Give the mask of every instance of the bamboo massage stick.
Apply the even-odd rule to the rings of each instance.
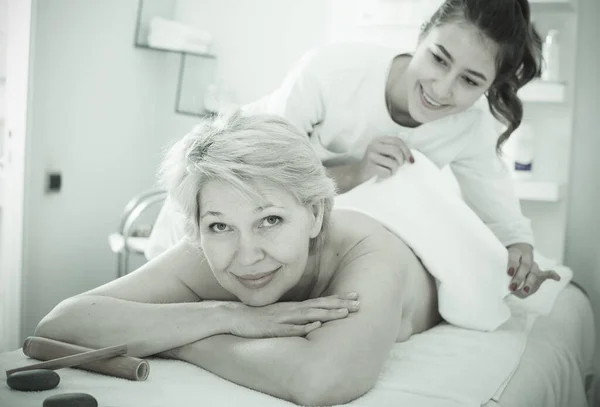
[[[146,360],[123,355],[117,355],[107,359],[88,361],[73,367],[84,370],[135,381],[142,381],[146,380],[149,374],[149,364]],[[28,357],[44,361],[61,358],[86,352],[93,351],[93,349],[45,338],[32,336],[26,339],[23,346],[23,353]]]
[[[25,371],[40,369],[55,370],[63,368],[72,367],[124,354],[127,352],[127,345],[119,345],[85,352],[50,360],[43,362],[18,368],[12,369],[6,371],[7,376],[14,373]]]

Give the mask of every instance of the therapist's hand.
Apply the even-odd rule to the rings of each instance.
[[[388,136],[381,136],[374,139],[368,146],[362,160],[354,166],[354,171],[355,185],[361,184],[375,176],[382,178],[386,178],[396,173],[397,169],[407,162],[414,163],[414,158],[410,150],[400,138]]]
[[[507,247],[509,256],[508,274],[513,277],[510,283],[509,288],[516,297],[525,298],[533,294],[537,291],[544,281],[548,279],[560,281],[560,276],[553,270],[544,271],[540,270],[533,258],[533,246],[523,243],[518,243]]]

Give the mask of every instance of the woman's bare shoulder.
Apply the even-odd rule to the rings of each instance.
[[[354,258],[376,251],[382,254],[387,253],[404,256],[412,256],[413,254],[409,247],[399,238],[378,221],[364,214],[349,210],[333,210],[331,218],[331,226],[329,231],[328,242],[325,248],[324,256],[329,256],[330,267],[339,271]]]
[[[366,239],[383,241],[391,243],[395,242],[399,245],[406,246],[402,240],[383,225],[383,224],[369,216],[352,210],[333,210],[331,218],[330,239],[330,243],[343,252],[347,252],[358,244]]]
[[[354,282],[360,281],[359,286],[368,286],[377,282],[372,277],[374,272],[382,279],[383,274],[400,276],[401,286],[395,291],[395,295],[401,296],[405,315],[410,325],[410,332],[420,332],[440,321],[437,311],[437,297],[435,281],[414,252],[401,238],[389,230],[378,221],[366,215],[352,211],[339,211],[335,212],[335,224],[332,228],[332,242],[338,242],[339,252],[344,254],[338,256],[335,273],[328,288],[322,293],[327,294],[340,285],[344,286],[350,280]],[[369,272],[363,273],[366,268]]]

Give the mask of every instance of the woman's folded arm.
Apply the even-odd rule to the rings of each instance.
[[[204,338],[230,331],[229,321],[232,310],[228,302],[196,302],[169,304],[140,303],[105,296],[83,295],[63,301],[47,316],[42,320],[36,329],[35,335],[95,349],[126,343],[128,347],[127,355],[137,357],[145,357]]]
[[[197,276],[204,260],[199,250],[188,243],[182,242],[159,257],[132,273],[90,291],[61,302],[37,325],[35,335],[92,348],[98,348],[120,344],[128,344],[128,355],[139,357],[147,356],[218,334],[229,332],[232,308],[229,302],[203,302],[190,286],[198,285]]]

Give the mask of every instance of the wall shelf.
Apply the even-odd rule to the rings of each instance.
[[[136,44],[136,48],[147,49],[149,50],[170,53],[184,55],[196,56],[204,58],[215,59],[216,55],[209,53],[204,53],[185,51],[176,50],[156,47],[151,46],[144,44]]]
[[[519,90],[518,94],[521,99],[525,102],[556,103],[563,103],[566,99],[566,85],[561,82],[548,82],[537,79],[532,81]]]
[[[533,201],[556,202],[560,201],[564,197],[566,190],[566,185],[561,183],[545,181],[527,181],[517,180],[515,184],[518,198],[523,201]]]
[[[539,11],[547,10],[552,11],[558,10],[571,11],[575,9],[575,0],[530,0],[530,4],[532,9]]]
[[[204,96],[214,79],[216,71],[216,55],[209,52],[195,52],[149,46],[148,42],[149,24],[153,17],[163,17],[169,19],[173,18],[175,7],[175,0],[138,0],[138,12],[136,24],[134,45],[136,48],[180,55],[179,72],[176,95],[175,112],[196,117],[207,116],[211,114],[204,107]]]

